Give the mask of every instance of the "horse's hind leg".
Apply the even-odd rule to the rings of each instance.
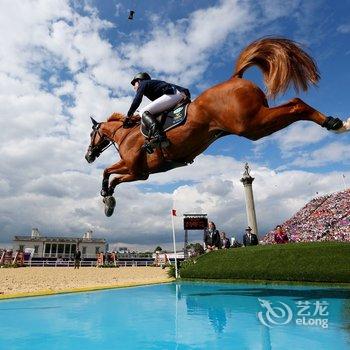
[[[272,108],[262,107],[258,114],[251,121],[251,128],[244,133],[245,136],[253,140],[256,140],[269,135],[284,128],[297,121],[302,120],[307,120],[312,121],[329,130],[339,132],[350,131],[350,120],[343,122],[337,118],[328,117],[308,105],[299,98],[295,98],[289,102],[280,106],[277,106]]]

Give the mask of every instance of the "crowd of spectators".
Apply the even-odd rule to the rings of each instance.
[[[333,241],[350,241],[350,189],[329,195],[315,198],[308,203],[291,218],[281,225],[277,226],[275,230],[270,231],[261,241],[266,244],[293,242]]]

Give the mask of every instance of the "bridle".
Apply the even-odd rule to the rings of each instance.
[[[119,149],[114,140],[114,137],[116,133],[123,125],[122,123],[114,132],[111,138],[101,133],[99,129],[101,124],[101,123],[96,124],[98,125],[93,125],[94,134],[92,136],[92,141],[88,148],[88,152],[90,152],[90,154],[94,154],[95,157],[99,157],[101,153],[102,153],[112,145],[113,145],[119,154],[120,155]],[[101,142],[99,144],[92,146],[93,142],[95,138],[97,134],[101,138]],[[108,144],[101,149],[99,149],[101,143],[102,145],[106,140],[107,138]],[[122,141],[124,141],[125,137],[121,140],[120,145]]]

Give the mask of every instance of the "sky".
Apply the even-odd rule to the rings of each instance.
[[[266,35],[284,36],[300,43],[317,62],[321,76],[319,84],[298,96],[325,114],[347,119],[350,113],[349,95],[350,77],[350,1],[313,0],[233,0],[211,1],[169,0],[127,1],[1,0],[0,5],[0,152],[2,160],[0,170],[0,246],[10,245],[13,235],[29,235],[34,226],[45,236],[81,236],[88,230],[93,230],[93,236],[106,238],[112,245],[121,245],[140,250],[150,249],[158,245],[170,249],[172,240],[170,209],[175,208],[180,215],[174,219],[179,248],[183,239],[182,213],[205,213],[229,236],[240,238],[247,224],[243,187],[240,182],[245,162],[249,162],[254,180],[253,187],[260,236],[291,216],[315,196],[342,190],[350,186],[350,169],[349,134],[336,135],[310,122],[298,122],[268,137],[254,142],[234,135],[220,139],[213,144],[189,166],[150,176],[149,180],[120,185],[116,190],[117,205],[113,217],[105,217],[99,192],[104,168],[118,161],[119,157],[112,148],[106,151],[91,165],[84,160],[91,129],[90,114],[101,122],[114,112],[126,113],[134,96],[130,80],[137,72],[146,71],[153,77],[188,87],[194,98],[208,88],[230,78],[238,53],[251,42]],[[261,73],[253,66],[243,77],[251,80],[264,90]],[[292,89],[268,103],[275,106],[297,95]],[[202,231],[190,231],[190,241],[201,241]],[[128,20],[129,10],[135,10],[134,20]]]

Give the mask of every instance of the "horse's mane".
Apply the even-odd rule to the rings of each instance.
[[[115,112],[115,113],[112,114],[107,120],[107,122],[116,121],[122,122],[124,120],[125,116],[123,114]]]
[[[124,122],[126,116],[120,113],[114,112],[107,120],[107,122]],[[140,120],[140,116],[138,115],[134,115],[130,117],[127,118],[132,122],[132,125],[137,124],[139,124]]]

